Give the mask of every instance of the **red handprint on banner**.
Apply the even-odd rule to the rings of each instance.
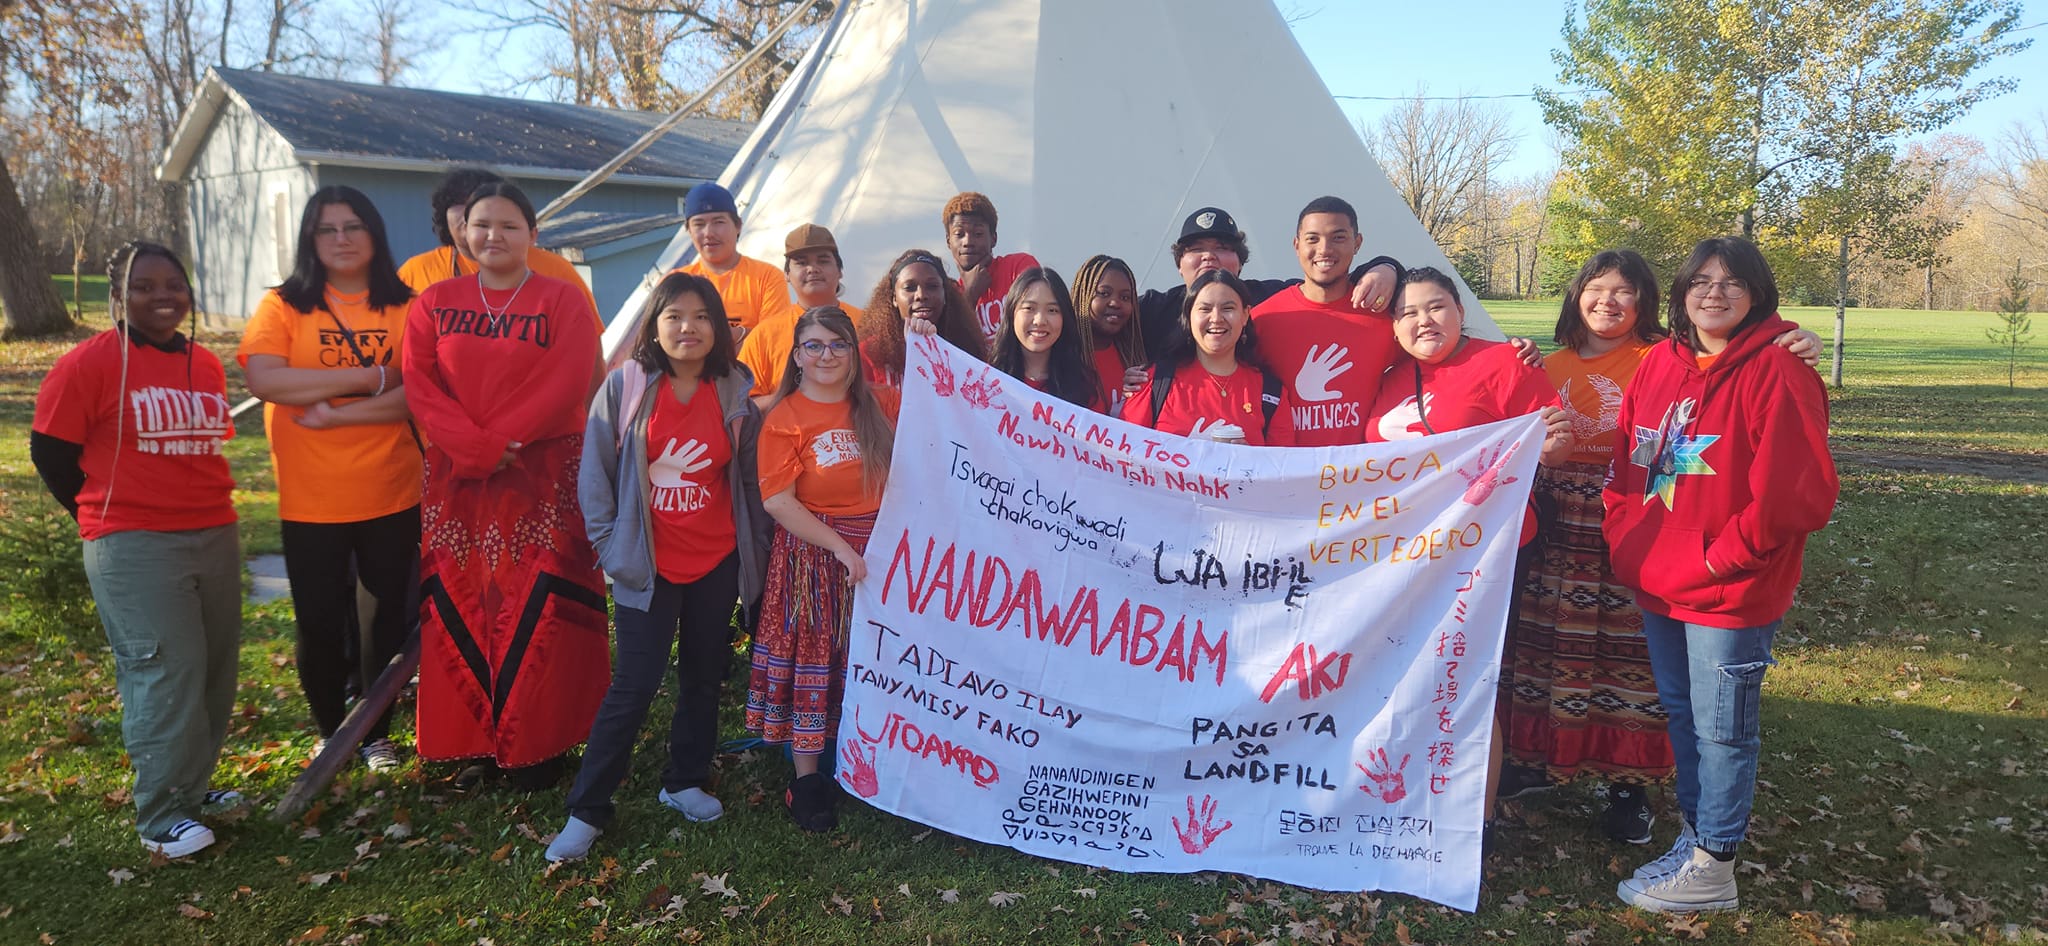
[[[1456,471],[1469,482],[1463,497],[1465,503],[1476,506],[1486,501],[1497,487],[1517,482],[1517,478],[1512,476],[1502,478],[1501,473],[1517,452],[1521,444],[1518,440],[1503,450],[1496,445],[1493,457],[1490,461],[1484,448],[1479,453],[1471,473],[1461,466]]]
[[[1399,802],[1406,796],[1404,770],[1410,759],[1406,753],[1398,765],[1390,765],[1387,751],[1382,748],[1369,753],[1366,760],[1372,767],[1368,768],[1367,764],[1353,763],[1366,777],[1366,783],[1360,786],[1360,790],[1388,804]]]
[[[858,741],[850,739],[843,742],[843,756],[847,765],[846,779],[850,787],[863,798],[872,798],[878,793],[879,787],[874,760],[877,752],[871,748],[863,752],[863,747]]]
[[[1177,816],[1171,819],[1184,851],[1190,854],[1201,854],[1222,833],[1232,827],[1234,823],[1226,820],[1219,826],[1213,826],[1217,805],[1212,796],[1204,795],[1200,803],[1199,818],[1195,798],[1190,794],[1187,798],[1188,822],[1184,827]]]
[[[992,368],[986,368],[968,378],[960,387],[961,396],[972,406],[978,409],[988,409],[993,403],[995,398],[1000,394],[1001,386],[997,371]]]
[[[921,367],[917,368],[918,373],[931,379],[936,393],[943,397],[951,397],[956,389],[956,379],[944,346],[933,336],[920,336],[912,341],[913,347],[924,359],[931,370]]]

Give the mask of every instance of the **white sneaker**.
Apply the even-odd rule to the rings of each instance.
[[[586,857],[595,839],[602,833],[602,829],[572,816],[546,849],[545,858],[551,862],[580,860]]]
[[[387,738],[380,738],[368,742],[359,747],[358,752],[367,768],[372,772],[383,773],[394,771],[402,767],[402,762],[395,744]]]
[[[188,857],[214,844],[216,839],[214,833],[205,825],[195,820],[187,819],[178,823],[166,832],[155,837],[143,837],[140,842],[147,851],[172,859]]]
[[[1657,858],[1637,868],[1631,878],[1635,880],[1644,881],[1670,874],[1689,862],[1693,848],[1697,846],[1697,835],[1692,825],[1681,821],[1681,831],[1669,850]]]
[[[722,802],[700,788],[692,787],[673,793],[665,789],[658,793],[659,800],[667,806],[682,813],[689,820],[695,822],[708,822],[717,820],[723,813]]]
[[[1737,887],[1734,876],[1734,860],[1719,861],[1703,848],[1695,847],[1688,861],[1670,874],[1657,878],[1624,880],[1618,885],[1617,896],[1626,903],[1648,911],[1663,913],[1689,913],[1733,910],[1738,907]]]

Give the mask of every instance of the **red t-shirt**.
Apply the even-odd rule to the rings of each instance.
[[[597,322],[582,291],[571,284],[534,273],[519,290],[482,290],[475,275],[436,282],[415,298],[407,317],[402,355],[407,402],[427,442],[450,455],[456,477],[481,478],[491,475],[511,441],[527,444],[582,432],[599,367]],[[503,309],[485,309],[485,299]]]
[[[1096,349],[1093,355],[1102,388],[1102,403],[1107,406],[1106,412],[1113,412],[1120,408],[1123,400],[1123,378],[1128,366],[1124,362],[1122,354],[1115,344]]]
[[[658,379],[654,407],[647,430],[651,516],[655,564],[660,577],[677,585],[703,579],[736,549],[736,535],[727,473],[732,451],[714,386],[703,380],[687,405],[678,401],[665,379]]]
[[[1175,373],[1158,418],[1151,416],[1151,380],[1125,400],[1119,414],[1122,420],[1168,433],[1187,436],[1200,424],[1206,437],[1209,428],[1222,424],[1235,425],[1244,431],[1246,445],[1292,446],[1292,429],[1284,413],[1276,413],[1268,431],[1262,407],[1263,376],[1257,369],[1242,364],[1228,377],[1213,376],[1196,360],[1191,360]]]
[[[1347,299],[1329,304],[1310,301],[1299,286],[1290,286],[1252,309],[1260,360],[1284,382],[1280,411],[1290,415],[1297,446],[1347,445],[1366,442],[1366,418],[1376,398],[1384,370],[1402,356],[1390,318],[1354,309]]]
[[[62,356],[41,383],[31,428],[37,433],[84,446],[80,462],[86,480],[77,498],[80,536],[89,540],[124,531],[186,531],[235,523],[231,494],[234,483],[221,445],[234,434],[221,362],[210,351],[188,340],[185,352],[170,352],[124,339],[118,330],[107,330],[87,340]],[[121,381],[122,346],[128,353],[127,383]]]
[[[996,257],[991,265],[991,277],[987,288],[979,299],[971,301],[988,350],[993,352],[996,340],[1003,330],[1001,306],[1017,276],[1026,270],[1040,265],[1038,261],[1028,253],[1015,253]]]
[[[1457,352],[1436,365],[1420,365],[1421,390],[1418,410],[1416,361],[1404,357],[1387,371],[1370,413],[1366,432],[1368,442],[1389,442],[1466,428],[1524,415],[1558,403],[1558,396],[1542,369],[1524,364],[1513,347],[1505,343],[1469,338]]]

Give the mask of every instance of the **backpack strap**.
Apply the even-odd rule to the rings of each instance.
[[[1156,362],[1150,368],[1150,389],[1151,425],[1155,430],[1158,426],[1160,415],[1169,394],[1174,377],[1172,373],[1162,373],[1160,364]]]
[[[1280,406],[1283,394],[1283,386],[1276,372],[1263,372],[1262,377],[1262,385],[1261,402],[1264,426],[1262,430],[1269,427],[1272,420]]]
[[[627,371],[623,373],[622,381],[621,410],[615,417],[615,449],[623,449],[623,442],[648,388],[648,374],[645,368],[637,363],[629,362]]]

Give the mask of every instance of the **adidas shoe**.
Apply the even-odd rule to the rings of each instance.
[[[179,822],[167,831],[154,837],[142,837],[141,844],[147,851],[171,859],[188,857],[214,844],[216,839],[211,829],[196,820],[187,819]]]
[[[1657,913],[1688,913],[1736,910],[1738,902],[1733,860],[1719,860],[1703,848],[1695,847],[1686,862],[1670,873],[1659,877],[1623,880],[1617,887],[1617,896],[1628,904]]]

